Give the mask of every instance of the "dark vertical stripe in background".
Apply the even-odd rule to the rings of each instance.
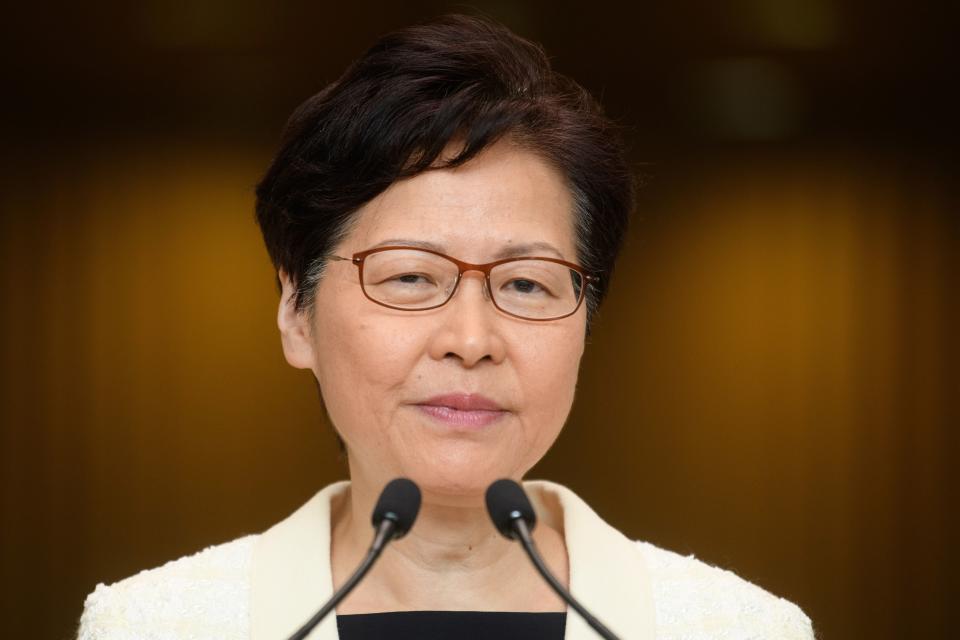
[[[575,409],[560,441],[531,475],[564,482],[585,496],[605,518],[629,534],[725,567],[801,605],[824,638],[947,638],[948,607],[957,597],[958,427],[960,423],[957,278],[960,249],[952,29],[948,3],[899,6],[831,0],[683,1],[566,9],[544,2],[475,2],[482,11],[545,45],[556,65],[602,97],[611,115],[630,128],[631,158],[648,177],[623,258],[585,356]],[[271,525],[324,484],[345,475],[308,374],[285,365],[276,332],[273,275],[252,217],[252,191],[292,107],[332,79],[379,33],[457,7],[438,2],[358,4],[243,1],[176,5],[157,2],[10,7],[3,29],[0,177],[0,582],[3,637],[70,638],[86,593],[96,585]]]

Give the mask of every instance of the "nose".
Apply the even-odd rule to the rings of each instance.
[[[431,341],[430,354],[433,359],[456,358],[469,369],[486,360],[496,363],[502,362],[506,354],[506,344],[501,330],[504,319],[491,302],[484,275],[478,272],[465,272],[451,300],[441,308],[442,319]]]

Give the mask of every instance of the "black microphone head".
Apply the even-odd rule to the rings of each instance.
[[[406,534],[413,525],[419,511],[421,500],[420,490],[414,482],[406,478],[396,478],[388,483],[381,493],[372,515],[373,527],[378,528],[383,520],[388,519],[396,523],[392,538],[399,538]]]
[[[513,524],[516,519],[523,519],[526,523],[529,530],[533,531],[536,524],[536,517],[534,509],[522,487],[516,482],[510,479],[501,479],[491,483],[486,492],[486,503],[488,512],[497,530],[507,538],[512,539],[516,537]]]

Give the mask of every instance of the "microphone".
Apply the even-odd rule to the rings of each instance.
[[[500,479],[491,484],[486,491],[486,504],[488,512],[497,530],[508,539],[520,541],[527,554],[540,574],[559,596],[580,614],[584,619],[599,635],[608,640],[619,640],[617,636],[588,611],[571,595],[548,569],[534,544],[531,534],[536,524],[536,517],[533,507],[522,487],[512,479]]]
[[[289,637],[289,640],[303,640],[353,589],[366,574],[389,542],[402,537],[410,530],[417,516],[420,507],[421,497],[420,490],[414,482],[405,478],[396,478],[388,483],[383,490],[377,502],[372,515],[372,523],[375,530],[374,539],[364,559],[352,575],[311,618]]]

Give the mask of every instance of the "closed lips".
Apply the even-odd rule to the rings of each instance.
[[[459,411],[503,411],[502,407],[496,402],[491,399],[479,394],[446,394],[433,397],[417,404],[439,407],[445,407]]]
[[[434,419],[458,430],[464,429],[473,430],[486,426],[499,420],[508,413],[495,401],[477,394],[449,394],[441,396],[436,396],[417,405],[420,411]]]

